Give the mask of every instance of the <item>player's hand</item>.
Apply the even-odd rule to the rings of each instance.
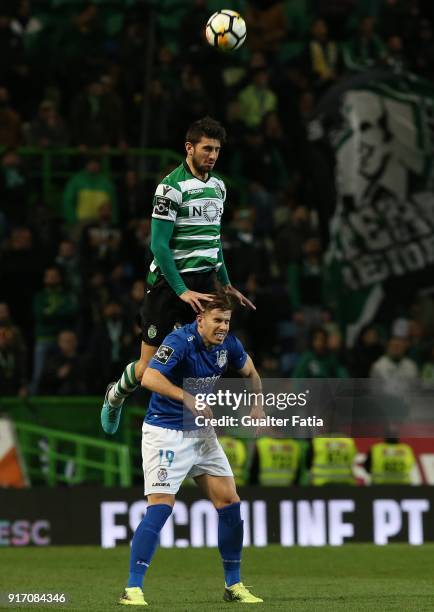
[[[203,416],[206,418],[213,418],[213,413],[211,408],[207,405],[200,409],[196,407],[196,400],[195,396],[189,393],[184,392],[183,397],[183,402],[185,407],[192,413],[194,417],[199,416]]]
[[[266,414],[263,408],[263,406],[258,404],[252,407],[249,416],[253,419],[259,419],[266,418]],[[267,428],[262,426],[258,426],[257,428],[256,426],[255,433],[255,434],[257,438],[260,434],[265,432]]]
[[[229,294],[236,298],[242,306],[247,307],[253,310],[256,310],[256,306],[247,298],[239,291],[234,287],[230,285],[229,285],[225,287],[224,288],[225,293]]]
[[[200,301],[212,301],[215,296],[190,290],[187,290],[179,296],[181,300],[188,304],[192,307],[196,314],[203,312],[204,308]]]

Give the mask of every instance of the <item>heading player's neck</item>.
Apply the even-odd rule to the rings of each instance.
[[[194,166],[192,161],[187,157],[186,160],[186,164],[187,164],[192,175],[199,179],[203,181],[207,181],[208,177],[208,173],[207,172],[203,173],[201,172]]]

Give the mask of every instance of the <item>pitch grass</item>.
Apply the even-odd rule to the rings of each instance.
[[[265,601],[258,609],[320,612],[341,610],[350,611],[434,611],[434,545],[415,547],[397,544],[384,547],[358,544],[340,547],[308,548],[285,548],[274,546],[258,549],[249,548],[244,551],[243,574],[245,583],[252,586],[252,592],[263,597]],[[1,549],[0,554],[0,591],[4,597],[4,592],[67,592],[70,601],[68,605],[15,606],[0,604],[1,609],[73,610],[104,611],[124,609],[115,605],[125,583],[128,568],[129,550],[126,546],[105,550],[95,547],[68,547],[36,549]],[[150,610],[181,611],[186,612],[224,610],[240,604],[229,604],[222,601],[222,574],[217,549],[160,549],[146,578],[145,591]]]

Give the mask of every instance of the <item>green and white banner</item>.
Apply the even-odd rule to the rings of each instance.
[[[434,87],[410,75],[370,79],[368,74],[361,80],[350,80],[347,88],[340,87],[334,97],[329,95],[325,106],[326,112],[318,114],[323,125],[323,133],[335,156],[336,205],[330,226],[330,240],[326,259],[330,280],[329,287],[336,305],[340,308],[343,321],[347,323],[347,340],[351,345],[362,327],[372,319],[384,295],[385,285],[391,279],[418,277],[418,286],[431,283],[430,278],[421,274],[434,264],[434,172],[433,167]],[[334,120],[330,121],[330,108],[332,103]],[[337,120],[336,108],[340,111]]]

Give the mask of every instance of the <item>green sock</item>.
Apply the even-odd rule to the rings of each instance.
[[[135,374],[135,365],[138,361],[134,361],[126,366],[121,377],[109,391],[108,398],[110,405],[117,407],[121,405],[127,397],[137,389],[140,381],[137,380]]]

